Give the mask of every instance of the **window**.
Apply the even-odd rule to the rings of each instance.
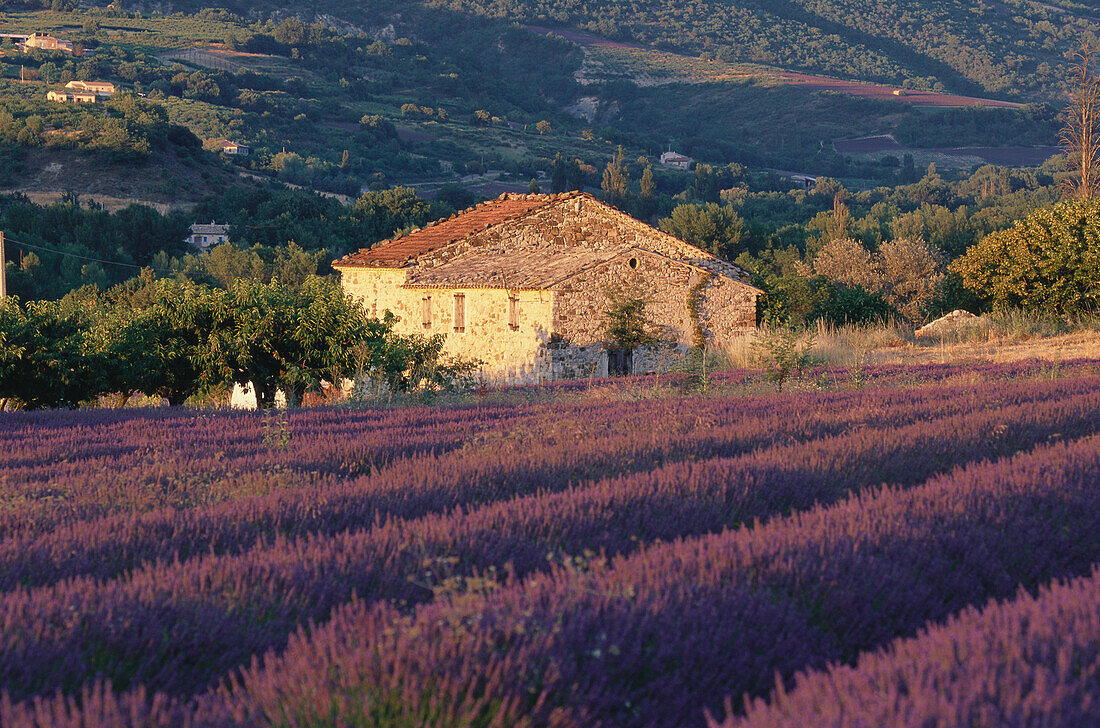
[[[465,295],[460,293],[454,295],[454,331],[460,333],[465,331],[466,308],[465,299]]]
[[[510,295],[508,301],[508,324],[510,329],[514,331],[519,329],[519,319],[518,302],[515,295]]]
[[[422,298],[421,311],[422,324],[424,328],[430,328],[432,323],[431,316],[431,296],[426,296]]]

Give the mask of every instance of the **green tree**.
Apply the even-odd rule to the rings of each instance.
[[[388,311],[381,325],[386,329],[380,347],[372,342],[360,347],[361,353],[358,358],[361,366],[361,373],[383,385],[391,392],[428,392],[440,389],[449,390],[469,384],[475,371],[481,365],[480,361],[444,356],[445,335],[440,334],[429,337],[418,335],[405,336],[394,333],[392,328],[397,319]]]
[[[977,295],[985,305],[1016,306],[1036,310],[1064,313],[1072,313],[1100,308],[1100,200],[1086,198],[1062,202],[1052,207],[1037,210],[1011,228],[989,234],[949,267],[961,276],[965,287]]]
[[[553,161],[551,173],[551,190],[554,194],[563,192],[567,189],[568,175],[567,165],[565,160],[560,152],[557,152]],[[2,133],[2,124],[0,124],[0,133]]]
[[[690,244],[708,251],[731,259],[736,255],[746,236],[744,221],[730,205],[721,206],[716,203],[710,202],[702,204],[682,204],[673,209],[670,217],[661,219],[658,224],[660,229]]]
[[[0,301],[0,401],[31,409],[54,407],[75,407],[81,402],[94,398],[102,391],[104,363],[85,349],[91,311],[83,306],[44,301],[32,301],[22,304],[14,296]]]
[[[647,312],[648,299],[641,291],[633,290],[608,289],[603,292],[607,300],[604,316],[603,329],[606,340],[610,345],[620,348],[632,350],[640,346],[657,347],[668,341],[668,337],[650,319]]]
[[[647,165],[644,170],[640,182],[640,193],[642,198],[647,200],[653,197],[656,190],[656,186],[653,173],[652,166]]]
[[[623,159],[623,148],[619,146],[617,152],[604,169],[601,187],[606,194],[609,202],[614,205],[621,205],[628,195],[629,187],[629,179],[627,175]]]
[[[387,325],[368,319],[362,307],[345,294],[334,280],[312,277],[297,291],[276,281],[267,284],[240,279],[227,291],[216,328],[232,380],[243,385],[252,383],[261,407],[272,408],[277,389],[283,389],[289,406],[297,406],[307,391],[319,391],[322,379],[336,383],[353,376],[363,368],[360,359],[363,354],[384,346]]]

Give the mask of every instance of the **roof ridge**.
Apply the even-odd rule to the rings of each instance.
[[[504,202],[515,201],[537,201],[541,203],[525,209],[519,210],[495,220],[491,220],[471,230],[465,231],[446,241],[428,251],[406,256],[405,260],[412,260],[422,255],[459,242],[487,229],[524,217],[535,211],[565,200],[580,197],[596,198],[580,190],[558,193],[503,193],[497,197],[482,201],[455,213],[448,217],[435,220],[406,234],[399,234],[380,241],[367,248],[360,248],[357,252],[347,254],[336,262],[351,261],[355,256],[367,254],[393,244],[400,244],[415,234]]]

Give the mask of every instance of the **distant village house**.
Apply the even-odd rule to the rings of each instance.
[[[216,148],[221,152],[229,155],[246,156],[250,154],[250,147],[242,143],[232,141],[225,139],[221,139],[216,144]]]
[[[113,83],[106,81],[85,81],[75,80],[67,83],[66,88],[71,90],[92,93],[104,97],[110,97],[116,92],[116,88]]]
[[[347,293],[362,301],[369,315],[380,317],[388,310],[398,316],[397,331],[403,334],[446,334],[446,352],[484,362],[482,376],[493,381],[517,383],[658,371],[672,351],[682,353],[700,339],[720,346],[746,335],[755,329],[757,290],[742,269],[618,211],[587,194],[575,192],[557,195],[508,194],[412,233],[334,261]],[[669,347],[625,350],[607,336],[609,293],[644,296],[649,323],[663,332]]]
[[[688,170],[694,162],[693,158],[671,151],[667,151],[661,154],[660,161],[661,165],[677,169]]]
[[[32,48],[36,48],[44,50],[55,50],[69,53],[73,53],[73,43],[65,40],[59,39],[51,35],[42,33],[34,33],[29,36],[20,44],[23,49]]]
[[[212,221],[208,224],[191,224],[190,229],[190,235],[185,242],[200,250],[205,250],[212,246],[223,243],[228,242],[228,233],[230,226],[226,224],[217,224]]]
[[[98,97],[94,92],[82,91],[77,91],[71,92],[50,90],[47,94],[47,100],[63,103],[94,104],[97,103]]]

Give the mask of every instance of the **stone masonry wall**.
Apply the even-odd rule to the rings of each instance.
[[[387,309],[400,318],[394,330],[403,335],[446,335],[445,353],[484,362],[481,374],[486,380],[509,383],[527,383],[541,381],[549,377],[550,363],[541,346],[550,340],[550,323],[553,293],[545,291],[509,291],[502,289],[478,289],[400,288],[406,276],[403,269],[360,268],[341,271],[344,290],[362,302],[368,314],[380,318]],[[456,292],[465,296],[465,328],[461,333],[454,330],[454,299]],[[509,296],[516,296],[518,329],[512,330],[509,320]],[[423,300],[426,296],[431,298],[431,326],[423,326]]]

